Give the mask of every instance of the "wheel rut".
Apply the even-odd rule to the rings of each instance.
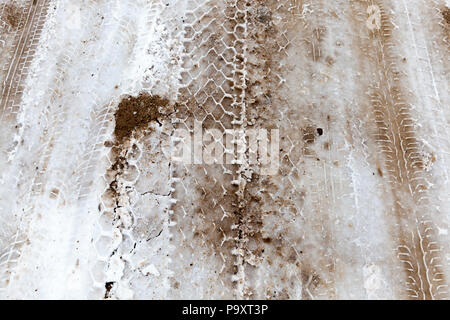
[[[397,248],[397,256],[403,267],[405,296],[416,299],[435,299],[445,297],[447,293],[445,277],[441,268],[442,254],[435,225],[430,217],[435,213],[430,208],[426,195],[428,191],[426,166],[429,160],[424,157],[421,141],[418,139],[415,127],[417,123],[412,113],[410,100],[408,96],[409,85],[400,66],[402,60],[396,53],[396,44],[391,7],[383,1],[353,1],[351,4],[355,17],[367,17],[367,12],[374,14],[373,19],[369,21],[371,28],[366,28],[367,32],[358,37],[362,72],[369,73],[372,80],[365,90],[368,95],[368,105],[372,113],[375,126],[374,139],[378,149],[377,153],[383,160],[383,179],[387,179],[391,187],[388,191],[392,197],[392,207],[387,210]],[[361,18],[358,28],[362,28],[361,23],[368,21]]]

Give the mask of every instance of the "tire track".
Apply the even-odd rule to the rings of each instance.
[[[18,217],[19,225],[14,235],[11,245],[7,250],[8,254],[5,264],[5,269],[1,272],[11,274],[21,255],[21,247],[25,242],[30,220],[35,217],[34,213],[39,203],[39,197],[44,193],[46,186],[47,171],[55,144],[64,128],[63,127],[68,115],[66,110],[57,110],[52,113],[47,109],[41,113],[42,120],[47,126],[43,131],[43,135],[46,136],[45,142],[39,145],[36,150],[40,156],[37,162],[36,170],[34,170],[32,178],[28,181],[29,185],[28,190],[25,195],[25,201],[27,208],[22,210]],[[65,65],[70,63],[71,59],[69,56],[65,56],[59,65],[59,72],[55,79],[56,86],[61,82],[63,70]],[[51,98],[52,100],[57,99],[58,93],[54,92]],[[61,194],[58,195],[58,201]]]
[[[23,9],[24,15],[18,21],[16,26],[20,31],[17,36],[17,43],[14,48],[14,52],[7,73],[6,77],[2,85],[2,94],[0,103],[1,121],[7,120],[9,113],[15,115],[19,111],[25,78],[32,59],[38,44],[40,35],[45,21],[50,1],[42,0],[34,4],[30,1],[28,6]],[[9,244],[3,250],[0,258],[1,278],[0,289],[6,287],[9,283],[12,269],[20,256],[20,248],[25,242],[22,232],[22,226],[23,217],[18,218],[14,215],[19,224],[13,233]],[[9,156],[8,161],[10,161],[11,155],[15,154],[14,150],[19,146],[16,140],[13,150],[9,150]],[[9,134],[6,129],[15,124],[5,123],[4,130]],[[24,207],[22,215],[25,215],[27,210]],[[31,197],[31,189],[28,196]],[[16,131],[19,126],[15,125]],[[14,224],[10,220],[9,224]]]
[[[373,79],[368,90],[370,104],[377,129],[375,139],[378,146],[380,155],[384,158],[384,166],[391,189],[389,191],[392,195],[393,200],[391,212],[393,220],[391,226],[395,231],[395,240],[397,244],[397,255],[403,266],[405,289],[406,293],[410,298],[421,299],[432,299],[446,297],[446,281],[441,268],[441,252],[435,227],[430,216],[434,214],[426,198],[427,188],[425,167],[426,161],[421,154],[421,142],[416,138],[415,121],[412,117],[409,100],[406,96],[407,83],[397,65],[400,59],[396,55],[392,19],[386,4],[382,1],[356,1],[351,3],[355,16],[366,16],[367,9],[371,6],[379,11],[379,24],[363,38],[359,39],[362,53],[361,63],[370,70]]]
[[[414,54],[412,61],[414,67],[410,74],[417,79],[412,87],[416,101],[415,109],[420,113],[422,121],[417,133],[426,146],[424,154],[428,157],[425,170],[427,171],[426,182],[429,187],[429,192],[424,196],[429,205],[440,203],[434,214],[430,217],[439,234],[440,248],[444,254],[449,250],[449,237],[441,230],[448,230],[450,222],[447,217],[449,212],[448,206],[449,202],[447,195],[450,191],[448,168],[450,148],[450,144],[447,138],[449,133],[448,128],[449,114],[444,106],[449,97],[448,90],[448,77],[449,61],[445,54],[448,50],[448,44],[446,44],[446,35],[449,25],[445,18],[445,13],[448,9],[443,1],[424,1],[420,0],[412,2],[403,2],[398,6],[400,10],[404,10],[409,33],[407,37],[411,39],[411,49]],[[447,263],[444,259],[441,272],[448,275],[450,265],[447,255]]]
[[[21,252],[27,240],[28,218],[48,211],[42,224],[64,223],[64,237],[56,233],[41,241],[41,247],[55,237],[64,241],[39,257],[47,258],[54,253],[64,260],[58,264],[54,282],[67,279],[68,285],[58,285],[54,294],[73,295],[65,289],[77,284],[82,294],[97,298],[141,298],[302,299],[362,297],[408,297],[418,299],[448,298],[446,271],[443,265],[438,202],[432,185],[437,179],[429,170],[433,162],[442,164],[443,180],[447,181],[446,160],[428,158],[423,137],[430,138],[418,126],[440,116],[440,126],[445,125],[442,88],[438,81],[431,47],[414,29],[415,18],[406,10],[414,55],[430,86],[414,85],[399,53],[405,46],[398,42],[395,8],[412,8],[405,1],[395,5],[385,0],[344,0],[336,2],[304,0],[195,0],[128,3],[117,0],[111,11],[108,3],[88,2],[93,6],[86,8],[87,37],[101,39],[108,33],[105,42],[60,48],[49,81],[49,92],[42,101],[50,105],[35,119],[40,133],[29,146],[38,161],[17,180],[30,180],[22,187],[27,207],[18,216],[20,224],[5,252],[1,252],[2,285],[10,281]],[[231,163],[207,165],[195,158],[194,165],[176,163],[163,157],[163,144],[183,145],[173,130],[186,129],[195,136],[198,123],[220,130],[280,129],[280,173],[270,176],[260,174],[260,165],[248,164],[252,153],[241,136],[235,136],[224,156],[241,155]],[[134,99],[141,106],[159,107],[148,123],[139,124],[128,138],[112,142],[113,111]],[[22,90],[13,79],[25,78],[27,71],[20,68],[29,46],[20,41],[33,43],[34,36],[28,33],[17,43],[18,57],[6,80],[11,84],[1,105],[6,120],[20,105],[13,97],[22,97]],[[372,30],[367,29],[368,10],[379,9],[379,26]],[[388,251],[391,244],[399,261],[392,261],[390,253],[374,254],[370,250]],[[33,270],[14,287],[20,292],[33,275]],[[428,105],[439,107],[420,119],[420,111]],[[39,11],[23,27],[33,31]],[[140,92],[147,95],[143,102],[120,93],[135,95]],[[104,50],[92,64],[88,62],[101,46]],[[17,162],[26,157],[25,146],[18,151]],[[74,113],[81,126],[67,124]],[[39,255],[39,244],[24,264]],[[431,145],[445,148],[444,138]],[[171,83],[178,75],[178,68],[182,68],[178,84]],[[124,122],[116,115],[116,130]],[[95,94],[87,90],[88,83],[97,89]],[[427,134],[438,137],[439,127]],[[374,195],[360,195],[370,187]],[[33,220],[35,230],[46,230]],[[365,76],[354,86],[358,73]],[[83,50],[83,56],[75,57],[77,49]],[[77,271],[67,275],[65,266]],[[389,230],[372,232],[387,225]],[[73,97],[67,92],[72,91],[81,90]],[[415,110],[414,102],[425,106]],[[180,43],[184,51],[177,57]],[[383,286],[373,282],[387,280]],[[42,258],[44,265],[52,262]]]
[[[20,224],[15,238],[28,238],[29,220],[38,225],[43,216],[52,223],[58,224],[58,218],[53,219],[41,213],[46,211],[51,212],[57,207],[50,202],[50,207],[43,195],[50,193],[49,197],[56,200],[60,205],[57,209],[64,208],[59,216],[73,212],[64,225],[66,237],[60,237],[61,246],[66,245],[70,248],[66,256],[61,256],[61,263],[67,262],[72,269],[75,264],[71,255],[85,245],[85,241],[69,242],[78,237],[87,241],[86,232],[91,226],[90,222],[85,220],[84,212],[90,212],[84,207],[86,198],[87,188],[92,187],[92,181],[88,179],[95,168],[89,160],[98,150],[100,136],[105,134],[108,111],[111,107],[101,109],[103,98],[95,93],[90,93],[79,92],[75,102],[69,94],[61,94],[68,88],[77,88],[78,78],[68,79],[69,70],[78,62],[75,56],[79,48],[74,42],[61,48],[60,37],[50,44],[54,51],[58,53],[55,59],[54,66],[50,63],[50,68],[46,69],[50,74],[49,85],[50,89],[45,97],[48,104],[36,121],[42,129],[42,134],[32,146],[38,157],[38,161],[29,189],[26,193],[26,202],[31,206],[19,217]],[[98,122],[87,128],[88,133],[78,129],[78,134],[82,136],[86,134],[87,140],[80,148],[76,142],[78,137],[71,135],[71,125],[68,121],[71,115],[78,112],[83,120],[82,113],[93,114],[97,116],[95,120],[103,119],[103,123]],[[96,24],[97,19],[104,21],[96,12],[96,6],[85,10],[93,16],[85,15],[88,23]],[[88,66],[80,69],[79,75],[84,76],[84,80],[89,79],[93,76]],[[85,260],[90,257],[82,257],[77,260],[77,266],[85,266]],[[60,166],[61,154],[67,155],[65,168]],[[20,256],[21,246],[13,244],[15,252]],[[62,6],[57,13],[65,15],[67,7]],[[65,24],[59,31],[61,36],[69,29],[65,29]],[[87,51],[95,52],[92,47],[86,46],[83,55]],[[105,62],[99,69],[103,72],[109,62]],[[84,228],[74,227],[83,220]],[[86,104],[95,106],[94,111],[89,109]],[[58,234],[50,234],[49,237],[58,237]],[[67,144],[66,141],[73,141],[74,145]],[[71,296],[72,292],[66,292],[66,296]],[[73,209],[80,208],[80,213]],[[113,87],[105,89],[114,91]],[[105,51],[104,56],[109,53]],[[8,269],[15,267],[11,265]]]
[[[175,251],[172,256],[171,271],[178,275],[172,279],[172,295],[181,299],[180,293],[186,291],[191,279],[201,278],[194,284],[197,289],[196,298],[232,298],[236,296],[235,287],[239,279],[237,262],[236,242],[238,238],[238,218],[236,214],[238,203],[236,180],[237,165],[211,165],[207,166],[175,164],[173,171],[174,183],[172,196],[176,203],[172,208],[171,222],[172,244],[177,248],[182,248],[187,251],[183,256]],[[205,128],[232,129],[239,127],[240,115],[243,109],[243,56],[242,25],[244,17],[244,1],[229,1],[219,4],[214,1],[206,1],[199,3],[190,1],[184,19],[184,42],[186,52],[183,58],[182,86],[177,100],[179,105],[176,117],[181,123],[175,128],[185,128],[194,133],[195,122],[202,122]]]
[[[264,3],[257,1],[229,1],[221,14],[210,1],[185,15],[194,19],[185,21],[185,28],[187,45],[184,65],[187,71],[182,74],[182,81],[188,85],[180,90],[178,116],[181,121],[180,127],[195,131],[194,121],[203,121],[205,128],[262,129],[280,128],[284,146],[281,175],[265,177],[259,174],[259,167],[250,167],[246,160],[250,155],[250,149],[244,149],[243,158],[233,166],[178,166],[174,171],[175,183],[173,196],[177,203],[172,207],[173,245],[189,252],[183,256],[173,256],[173,271],[177,276],[173,278],[174,297],[187,289],[183,285],[193,278],[198,278],[200,273],[209,275],[211,271],[199,270],[195,261],[208,261],[203,263],[219,275],[222,293],[217,292],[209,277],[195,283],[201,297],[275,298],[331,298],[336,295],[334,287],[335,259],[332,230],[328,229],[333,202],[322,203],[313,193],[325,191],[319,182],[313,183],[313,178],[324,179],[326,191],[334,195],[334,184],[326,165],[319,165],[317,177],[315,171],[310,173],[313,177],[309,182],[299,182],[304,161],[317,162],[312,145],[318,135],[313,124],[301,120],[294,102],[286,111],[279,107],[291,102],[284,97],[287,69],[281,62],[288,56],[287,49],[299,31],[296,27],[302,12],[309,16],[303,23],[302,33],[311,38],[297,40],[302,46],[302,52],[313,64],[327,60],[321,47],[325,30],[319,25],[323,4],[308,2],[309,12],[296,1],[272,1]],[[311,212],[307,218],[302,216],[304,202]],[[235,150],[242,149],[242,140],[236,138]],[[227,57],[227,50],[224,44],[231,47],[231,56]],[[276,279],[287,281],[282,286]],[[299,126],[303,132],[298,139]],[[305,201],[305,188],[309,193]]]
[[[433,141],[440,152],[439,159],[434,159],[433,163],[437,161],[439,165],[443,161],[442,170],[444,174],[444,183],[449,184],[449,176],[446,163],[449,163],[448,158],[448,147],[445,146],[446,140],[441,138],[449,136],[448,128],[445,123],[445,114],[442,107],[442,99],[438,88],[438,84],[431,58],[427,36],[422,32],[420,32],[419,25],[424,25],[422,17],[418,16],[410,10],[412,5],[402,0],[401,8],[405,10],[405,14],[408,22],[408,28],[410,32],[410,37],[412,41],[412,45],[415,55],[417,70],[424,78],[424,80],[420,87],[416,88],[415,92],[421,105],[430,106],[429,111],[422,114],[429,117],[433,124],[432,130],[433,132]],[[425,94],[430,91],[432,95]]]
[[[152,121],[148,123],[140,123],[129,136],[122,139],[116,136],[114,142],[102,139],[98,145],[98,150],[91,152],[102,153],[109,167],[101,180],[94,183],[100,186],[101,194],[98,207],[99,214],[98,225],[93,234],[94,263],[90,266],[93,283],[92,296],[98,298],[116,299],[165,297],[165,279],[160,281],[151,277],[160,270],[164,278],[169,272],[165,254],[169,249],[166,242],[166,248],[158,248],[158,242],[162,238],[167,239],[168,219],[167,212],[170,205],[170,163],[163,155],[161,145],[171,138]],[[145,3],[124,4],[118,2],[114,10],[123,14],[123,6],[128,8],[136,19],[132,21],[126,14],[117,21],[119,31],[111,43],[129,43],[128,53],[135,61],[128,72],[133,76],[126,80],[122,92],[133,93],[133,97],[124,95],[116,97],[101,114],[107,125],[107,118],[114,117],[113,111],[127,103],[127,98],[135,101],[142,99],[141,103],[144,108],[155,108],[147,103],[153,101],[163,101],[160,112],[165,113],[170,101],[149,96],[165,88],[164,83],[151,72],[162,72],[152,64],[152,53],[160,55],[162,59],[169,59],[164,54],[170,52],[163,40],[169,30],[161,29],[159,20],[171,9],[161,2]],[[85,191],[94,186],[85,180],[80,197],[84,198],[90,196]],[[115,118],[117,127],[127,122],[116,111]],[[167,114],[158,114],[158,124],[166,123]],[[89,157],[91,163],[87,168],[95,169],[96,157]],[[96,119],[92,120],[92,127],[96,126]],[[174,91],[175,85],[169,89]],[[141,8],[145,4],[145,11]],[[170,66],[169,61],[164,62]]]

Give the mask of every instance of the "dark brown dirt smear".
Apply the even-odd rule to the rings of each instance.
[[[449,24],[450,26],[450,8],[445,7],[442,12],[442,15],[447,24]]]
[[[120,102],[118,108],[114,114],[116,123],[114,133],[116,139],[116,143],[120,144],[131,137],[134,131],[146,128],[151,122],[156,121],[161,117],[160,108],[164,108],[169,105],[169,101],[159,96],[153,96],[146,93],[140,93],[137,97],[127,96]]]
[[[8,23],[12,28],[16,29],[19,25],[19,23],[21,19],[22,14],[20,8],[12,4],[8,4],[5,6],[4,13],[4,18],[3,16],[4,21]]]
[[[105,285],[105,292],[104,299],[107,299],[111,297],[111,290],[113,289],[115,282],[106,282]]]
[[[186,20],[191,24],[184,27],[186,39],[184,43],[186,54],[183,58],[182,66],[187,70],[182,73],[181,86],[177,101],[176,119],[181,123],[176,123],[175,128],[194,130],[194,120],[201,121],[204,128],[227,129],[235,129],[233,121],[238,119],[241,110],[243,83],[242,73],[243,67],[243,55],[242,28],[236,25],[243,22],[243,15],[233,5],[226,2],[213,2],[198,6],[194,15],[187,15]],[[231,164],[206,166],[202,165],[180,166],[174,164],[173,176],[183,181],[175,185],[175,190],[172,195],[178,202],[172,207],[173,213],[171,221],[184,226],[183,230],[173,227],[175,245],[190,251],[172,267],[180,273],[176,279],[180,284],[177,288],[173,287],[175,294],[191,281],[192,259],[206,259],[211,261],[210,271],[204,274],[209,278],[213,274],[214,279],[208,280],[223,283],[224,288],[218,292],[211,288],[205,288],[202,293],[214,298],[235,297],[233,274],[237,274],[236,257],[233,251],[236,247],[236,231],[237,217],[235,213],[238,203],[236,192],[238,188],[232,184],[238,167]],[[246,2],[239,0],[238,5]]]
[[[450,46],[450,8],[444,6],[441,10],[443,21],[441,24],[443,29],[444,38],[443,40],[447,47]]]

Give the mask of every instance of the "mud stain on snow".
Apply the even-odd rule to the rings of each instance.
[[[105,147],[111,148],[110,155],[111,166],[107,171],[105,176],[107,183],[107,187],[102,196],[103,204],[107,207],[99,206],[99,211],[104,211],[103,216],[108,216],[108,220],[111,225],[116,227],[121,233],[132,228],[136,222],[134,216],[130,211],[131,202],[130,198],[130,194],[134,180],[137,174],[137,170],[136,166],[133,162],[140,151],[135,143],[133,143],[134,139],[140,141],[146,137],[150,136],[153,132],[151,125],[162,125],[171,109],[173,105],[169,100],[156,95],[152,95],[146,92],[142,92],[136,96],[127,95],[122,98],[117,107],[114,114],[115,126],[113,134],[114,138],[114,142],[109,141],[105,142]],[[104,298],[108,299],[113,297],[116,291],[117,281],[109,281],[105,283],[105,291]],[[110,259],[119,254],[117,248],[110,252]],[[152,162],[151,155],[145,155],[145,161]]]
[[[450,8],[446,7],[444,7],[442,11],[442,15],[447,25],[450,25]]]
[[[6,22],[11,28],[16,29],[19,27],[19,24],[22,18],[22,9],[16,6],[15,4],[11,3],[7,3],[4,8],[2,20]]]
[[[442,16],[442,21],[441,25],[443,30],[443,34],[444,38],[443,41],[446,45],[447,49],[448,48],[450,47],[450,8],[445,6],[443,7],[442,7],[440,11]]]
[[[120,144],[131,137],[133,133],[144,128],[148,127],[149,124],[154,121],[158,122],[161,115],[160,108],[168,107],[169,101],[159,96],[153,96],[146,93],[141,93],[136,97],[128,96],[123,98],[118,107],[114,115],[115,119],[115,125],[114,134],[116,139],[116,143]]]
[[[114,134],[115,140],[114,144],[110,145],[112,148],[112,156],[114,161],[107,174],[115,176],[110,185],[108,191],[113,199],[118,197],[120,193],[118,189],[117,180],[124,172],[128,167],[127,157],[133,152],[133,146],[130,146],[130,140],[132,137],[139,138],[139,136],[148,134],[149,125],[154,122],[161,124],[162,118],[171,104],[168,99],[163,98],[157,95],[151,95],[145,92],[141,92],[137,97],[129,96],[123,97],[118,106],[114,114],[115,122]]]

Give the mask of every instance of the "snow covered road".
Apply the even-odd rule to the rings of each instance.
[[[0,299],[447,299],[449,298],[450,256],[450,168],[449,49],[450,9],[445,0],[95,0],[0,0],[0,153]],[[265,170],[261,154],[252,149],[248,132],[268,132],[257,141],[268,142],[268,151],[276,162],[276,170]],[[222,161],[207,164],[203,152],[212,145]],[[194,151],[188,163],[173,156],[181,149]],[[220,133],[234,132],[230,141],[212,134],[211,128]],[[192,140],[178,136],[181,131],[192,133]]]

